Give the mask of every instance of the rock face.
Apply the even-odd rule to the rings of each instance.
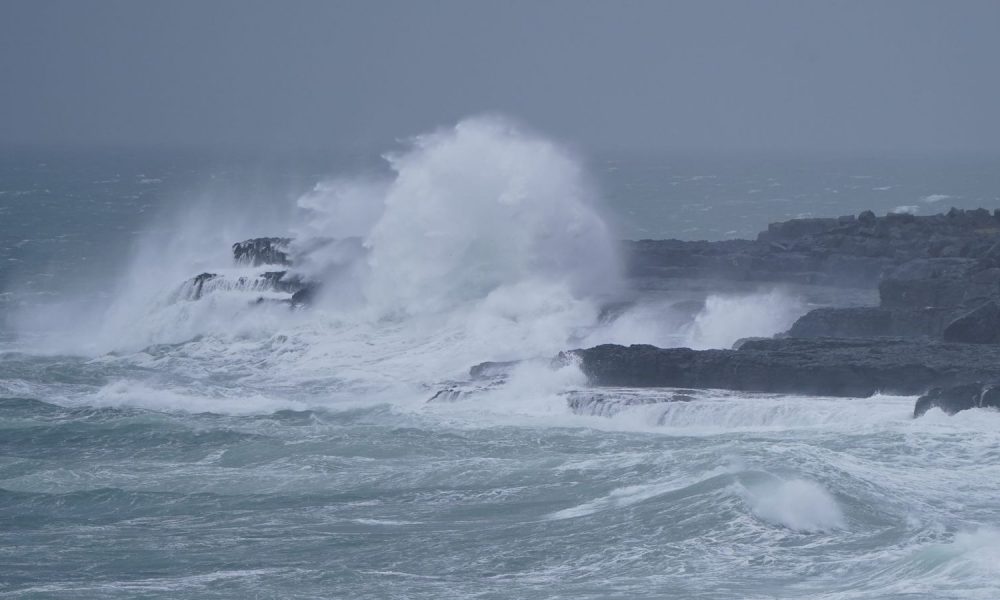
[[[907,262],[886,273],[879,285],[881,307],[891,309],[932,308],[949,308],[962,305],[965,294],[965,285],[976,265],[977,260],[964,258],[938,258],[934,259],[915,259]]]
[[[803,338],[887,336],[894,332],[892,311],[876,307],[852,307],[850,308],[822,308],[813,310],[798,319],[787,333],[789,337]]]
[[[880,392],[921,396],[913,413],[918,416],[935,406],[949,413],[976,407],[1000,407],[1000,382],[1000,368],[1000,212],[951,210],[947,214],[925,217],[902,214],[877,217],[868,210],[860,215],[833,219],[803,219],[773,224],[756,239],[719,242],[641,241],[628,244],[631,274],[635,277],[673,277],[832,284],[876,288],[879,293],[879,306],[816,309],[803,316],[784,334],[774,339],[745,339],[732,351],[609,345],[564,352],[554,359],[555,363],[577,362],[592,386],[611,388],[716,388],[743,391],[853,397],[864,397]],[[601,399],[589,393],[570,398],[571,409],[598,415],[621,409],[622,401]],[[485,363],[473,368],[469,375],[482,380],[499,379],[510,367],[508,363]]]
[[[933,408],[938,408],[950,415],[973,408],[989,408],[1000,409],[1000,384],[993,383],[987,384],[976,382],[943,388],[933,388],[917,400],[914,409],[914,417],[920,417]]]
[[[697,394],[697,390],[682,390],[670,391],[660,395],[636,394],[634,390],[613,388],[609,389],[592,389],[584,391],[573,391],[567,394],[566,398],[568,407],[573,413],[582,415],[611,417],[623,411],[637,406],[675,402],[686,402],[694,400]]]
[[[825,219],[798,219],[771,225],[754,240],[736,240],[716,242],[688,242],[676,240],[645,240],[626,243],[626,252],[631,275],[640,277],[724,278],[745,281],[765,281],[863,286],[875,286],[885,271],[914,259],[955,258],[980,259],[994,248],[996,266],[1000,266],[1000,216],[981,209],[966,211],[954,209],[946,214],[920,217],[907,214],[891,214],[878,218],[868,210],[860,215]]]
[[[193,278],[191,288],[191,299],[194,300],[200,299],[203,294],[205,283],[218,278],[217,274],[205,272],[207,273],[202,273]]]
[[[558,360],[577,358],[590,383],[597,386],[718,388],[733,390],[814,395],[864,397],[879,392],[911,395],[923,393],[931,388],[1000,378],[1000,347],[889,338],[823,339],[788,339],[747,340],[738,350],[711,350],[697,351],[685,348],[662,349],[646,345],[605,345],[564,353]]]
[[[946,341],[987,344],[1000,343],[1000,305],[995,301],[991,300],[970,312],[957,318],[944,328],[943,337]]]
[[[233,257],[237,264],[256,266],[265,265],[280,265],[287,266],[291,264],[287,251],[291,238],[266,237],[262,238],[254,238],[233,244]]]
[[[815,309],[801,318],[778,339],[745,339],[733,351],[606,345],[561,353],[553,362],[577,361],[593,386],[627,387],[716,388],[744,391],[854,397],[878,393],[923,394],[913,412],[918,416],[935,406],[949,413],[976,407],[1000,407],[1000,384],[982,382],[1000,382],[1000,212],[951,210],[947,214],[921,217],[901,213],[878,217],[871,212],[832,219],[802,219],[773,224],[755,240],[692,242],[673,240],[625,242],[629,271],[634,278],[726,279],[735,281],[809,283],[879,290],[879,306]],[[272,237],[246,240],[233,245],[234,262],[247,266],[276,265],[276,269],[233,280],[208,272],[189,280],[182,289],[185,299],[196,300],[220,288],[288,293],[288,298],[268,300],[299,306],[312,302],[319,285],[294,274],[295,262],[309,263],[309,253],[322,248],[328,266],[321,278],[328,283],[366,251],[361,240],[313,240],[311,249],[297,244],[294,257],[287,238]],[[454,400],[502,384],[514,363],[483,363],[470,370],[471,382],[453,382],[433,396],[434,401]],[[572,411],[606,415],[646,396],[609,402],[589,393],[568,398]],[[601,319],[614,320],[623,308],[609,305]],[[691,399],[686,393],[672,394],[669,401]],[[702,304],[692,304],[689,312],[697,312]]]
[[[878,284],[880,303],[878,307],[815,310],[802,317],[786,334],[795,337],[924,336],[959,342],[1000,343],[1000,285],[1000,244],[997,240],[1000,218],[984,210],[960,211],[954,209],[947,214],[930,217],[914,217],[910,215],[890,215],[881,220],[871,215],[857,220],[866,222],[869,229],[886,231],[893,243],[881,248],[891,250],[895,259],[906,259],[885,270]],[[780,232],[785,224],[776,226]]]
[[[197,301],[209,294],[221,291],[235,291],[252,293],[275,292],[287,294],[291,294],[293,300],[296,294],[302,293],[301,297],[306,298],[306,290],[314,291],[315,285],[285,271],[269,271],[256,276],[248,276],[228,277],[213,273],[203,273],[183,283],[175,294],[174,300]]]
[[[271,237],[250,239],[233,245],[233,260],[236,265],[248,267],[266,267],[272,265],[285,268],[236,276],[205,272],[198,275],[181,284],[174,294],[173,301],[197,301],[215,292],[243,292],[254,295],[251,301],[256,304],[277,302],[298,306],[309,304],[317,290],[317,284],[291,272],[292,261],[288,249],[290,242],[288,238]],[[280,294],[286,294],[288,298],[281,298]]]
[[[753,242],[726,242],[712,246],[688,245],[689,255],[677,244],[645,243],[659,251],[661,275],[668,275],[685,266],[687,275],[712,273],[758,280],[784,280],[878,286],[879,306],[815,309],[799,319],[779,340],[748,340],[737,349],[699,352],[686,349],[660,349],[647,346],[603,346],[575,352],[592,384],[616,386],[716,387],[737,390],[863,397],[879,391],[904,394],[923,394],[914,411],[919,416],[935,405],[950,413],[974,407],[1000,406],[1000,387],[982,381],[1000,381],[1000,345],[1000,313],[1000,212],[951,210],[947,214],[924,217],[891,214],[880,218],[867,210],[856,218],[798,220],[773,224]],[[639,260],[640,267],[655,272],[653,264]]]

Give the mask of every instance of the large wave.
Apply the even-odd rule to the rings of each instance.
[[[282,207],[279,199],[255,220],[256,207],[210,200],[184,207],[144,237],[105,307],[62,305],[24,315],[23,324],[51,325],[47,341],[53,350],[93,354],[137,352],[161,344],[181,345],[170,354],[174,365],[186,358],[229,368],[242,359],[282,369],[283,375],[333,373],[354,383],[378,381],[430,381],[460,373],[478,361],[550,355],[587,336],[597,326],[601,305],[622,290],[616,238],[598,211],[596,190],[573,155],[565,148],[501,117],[479,117],[409,140],[401,150],[386,155],[386,175],[332,177]],[[202,271],[220,274],[230,281],[255,281],[274,266],[234,265],[228,253],[233,241],[258,235],[290,236],[294,276],[320,281],[320,292],[309,310],[291,310],[286,304],[253,302],[264,294],[255,284],[211,283],[211,293],[193,295],[182,283]]]
[[[616,238],[600,211],[598,193],[579,162],[568,149],[501,117],[478,117],[414,138],[386,156],[383,174],[342,174],[320,181],[309,192],[257,203],[212,196],[177,205],[175,214],[146,231],[105,305],[73,303],[35,307],[20,316],[23,327],[50,332],[37,341],[50,351],[114,357],[182,379],[163,386],[225,381],[212,395],[238,398],[269,391],[294,403],[305,389],[324,397],[427,398],[427,386],[465,377],[471,364],[552,356],[564,349],[606,343],[650,343],[663,346],[727,347],[739,337],[777,333],[799,306],[779,295],[711,296],[700,313],[684,315],[659,298],[628,305]],[[290,266],[233,262],[231,243],[257,236],[279,236],[282,249],[292,257]],[[318,283],[309,309],[293,309],[267,284],[276,268],[288,270],[288,277]],[[510,382],[522,395],[584,381],[580,374],[528,368]],[[115,383],[115,398],[131,388],[128,381]]]

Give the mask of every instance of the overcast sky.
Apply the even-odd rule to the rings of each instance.
[[[0,142],[15,144],[123,144],[300,149],[323,147],[375,147],[475,113],[498,112],[516,116],[535,128],[584,147],[713,151],[928,152],[1000,152],[1000,1],[734,1],[658,2],[512,1],[274,1],[222,0],[168,1],[0,0]]]

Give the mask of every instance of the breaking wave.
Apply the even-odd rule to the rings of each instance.
[[[479,117],[410,140],[402,150],[385,155],[386,169],[382,175],[332,177],[280,208],[270,207],[254,219],[255,207],[211,200],[188,206],[166,226],[150,230],[136,247],[131,266],[110,290],[110,301],[100,306],[67,303],[27,309],[19,320],[25,330],[49,332],[38,341],[50,352],[132,355],[169,344],[173,348],[163,359],[191,374],[213,366],[230,370],[241,361],[268,366],[272,383],[325,380],[332,389],[370,392],[395,386],[417,386],[460,375],[476,362],[551,355],[593,336],[600,325],[601,307],[622,293],[617,240],[598,210],[598,194],[577,160],[563,147],[500,117]],[[275,263],[288,259],[289,266],[242,261],[234,265],[229,253],[232,242],[260,235],[273,235]],[[290,280],[318,282],[310,310],[290,309],[291,291],[277,284]]]
[[[786,330],[808,310],[800,300],[780,289],[745,295],[733,295],[713,294],[708,297],[704,307],[696,316],[687,334],[687,345],[693,349],[728,348],[741,338],[768,337]]]

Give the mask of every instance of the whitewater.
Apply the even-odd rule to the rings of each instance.
[[[214,188],[151,212],[105,264],[54,285],[32,275],[38,264],[4,272],[0,378],[0,598],[168,598],[996,598],[1000,584],[1000,413],[985,410],[911,418],[914,398],[883,396],[861,399],[800,397],[701,390],[592,389],[573,361],[549,362],[559,351],[608,343],[727,348],[740,338],[780,333],[809,308],[809,295],[785,287],[711,291],[694,315],[676,309],[684,290],[641,289],[630,281],[617,247],[621,222],[580,158],[573,151],[502,117],[478,117],[404,141],[376,167],[317,177],[305,192],[252,195]],[[289,307],[285,294],[251,284],[275,267],[234,263],[232,243],[256,236],[288,236],[293,275],[322,283],[310,307]],[[483,386],[469,381],[469,368],[483,361],[522,361],[506,379]],[[5,238],[58,237],[4,218]],[[8,173],[1,217],[23,209],[7,191],[29,188]],[[139,198],[156,181],[146,167],[121,196]],[[195,294],[192,277],[209,272],[220,276]],[[82,221],[96,232],[113,221]],[[461,392],[430,401],[444,388]]]

